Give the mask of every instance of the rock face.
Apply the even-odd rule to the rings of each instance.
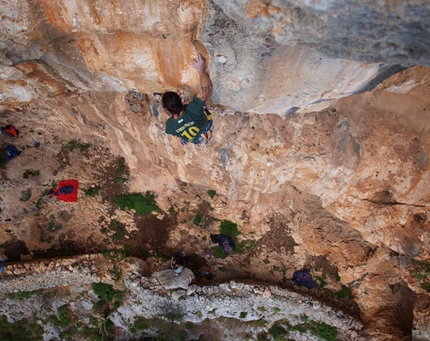
[[[175,210],[179,217],[176,229],[162,238],[172,248],[182,247],[185,238],[193,252],[203,252],[203,246],[195,241],[203,230],[186,224],[185,208],[201,206],[213,216],[237,222],[245,240],[253,237],[261,244],[243,272],[265,266],[265,256],[280,262],[287,276],[316,257],[326,257],[338,272],[341,282],[351,288],[370,339],[397,340],[412,334],[421,341],[429,337],[429,295],[412,269],[417,260],[426,264],[430,258],[430,168],[429,69],[424,66],[406,67],[416,63],[428,65],[428,2],[387,2],[351,4],[339,1],[273,2],[135,1],[40,1],[26,2],[2,2],[0,73],[1,125],[14,124],[22,131],[15,143],[25,153],[2,169],[0,244],[26,242],[25,254],[44,243],[40,230],[49,223],[49,217],[65,211],[63,242],[76,233],[83,243],[90,243],[91,234],[100,230],[99,216],[109,210],[104,203],[81,195],[73,209],[60,202],[38,211],[20,198],[29,187],[40,195],[54,179],[52,173],[63,163],[70,165],[61,176],[81,179],[86,187],[97,180],[109,153],[124,157],[130,171],[130,192],[154,191],[162,211]],[[214,137],[209,147],[181,147],[176,139],[163,133],[167,115],[160,107],[155,114],[152,91],[176,90],[187,100],[198,90],[198,77],[188,62],[197,51],[205,56],[215,89],[209,104],[215,123]],[[79,138],[97,147],[83,158],[59,154],[58,135],[64,141]],[[41,170],[40,176],[26,181],[22,175],[28,168]],[[132,212],[116,217],[127,221],[127,230],[135,230]],[[40,149],[30,148],[36,139],[42,143]],[[207,190],[216,190],[217,195],[210,201]],[[42,211],[44,221],[33,215]],[[92,170],[82,172],[89,163]]]
[[[351,59],[368,62],[370,61],[411,65],[419,64],[428,65],[430,47],[428,38],[430,33],[430,22],[428,18],[430,13],[430,4],[426,1],[399,2],[383,1],[376,2],[370,1],[362,1],[358,2],[325,0],[319,1],[284,1],[280,0],[264,1],[256,1],[236,0],[232,1],[214,0],[229,16],[244,24],[255,32],[271,32],[278,42],[284,45],[302,45],[318,50],[331,57]]]

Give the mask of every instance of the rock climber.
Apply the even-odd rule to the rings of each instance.
[[[198,53],[190,65],[197,70],[199,74],[201,88],[199,92],[195,95],[190,103],[184,106],[181,99],[177,93],[173,92],[166,92],[162,97],[162,103],[165,109],[171,116],[166,123],[166,133],[176,136],[181,138],[181,145],[185,146],[189,142],[199,145],[201,145],[205,137],[207,143],[212,139],[212,117],[205,104],[206,99],[210,94],[212,90],[212,83],[209,76],[205,70],[204,66],[205,62],[203,57]]]

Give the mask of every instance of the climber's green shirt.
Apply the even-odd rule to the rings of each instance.
[[[172,117],[169,118],[166,123],[166,128],[165,133],[180,137],[187,142],[191,142],[203,132],[202,129],[204,129],[212,119],[211,115],[207,108],[205,104],[202,100],[195,96],[194,96],[192,101],[187,105],[186,104],[183,114],[179,118],[175,119]]]

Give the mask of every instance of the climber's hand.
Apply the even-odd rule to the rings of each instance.
[[[191,62],[191,66],[196,69],[196,70],[200,72],[200,71],[204,71],[204,65],[205,61],[201,54],[197,54],[193,60]]]

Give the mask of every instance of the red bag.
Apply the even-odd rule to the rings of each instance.
[[[79,185],[78,181],[73,179],[71,180],[66,180],[60,181],[58,187],[57,192],[57,196],[58,200],[60,200],[68,202],[76,202],[77,200],[78,187]]]

